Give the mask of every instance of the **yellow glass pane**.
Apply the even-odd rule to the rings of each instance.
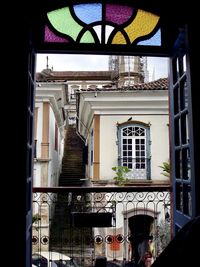
[[[75,40],[76,40],[77,37],[79,33],[83,27],[78,24],[73,18],[70,13],[70,11],[68,7],[66,7],[64,8],[58,9],[50,12],[49,11],[47,15],[49,20],[52,25],[58,32],[68,35]]]
[[[117,32],[115,36],[112,41],[112,44],[126,44],[127,43],[122,33],[121,32]]]
[[[144,36],[152,32],[153,30],[156,26],[158,22],[160,17],[149,12],[147,12],[143,10],[138,10],[137,14],[132,23],[130,24],[125,28],[124,29],[127,33],[129,37],[131,43],[135,41],[138,37]],[[113,39],[113,43],[116,44],[121,44],[121,36],[117,33]]]

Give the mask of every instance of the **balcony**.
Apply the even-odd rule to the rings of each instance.
[[[122,158],[118,158],[118,162],[119,166],[126,166],[128,167],[130,171],[126,174],[126,178],[129,179],[144,179],[149,180],[151,179],[150,162],[151,164],[150,158],[140,157],[135,158],[129,157],[120,157]]]
[[[95,260],[99,257],[106,257],[107,261],[114,261],[119,263],[123,266],[130,261],[138,262],[141,256],[139,253],[139,247],[144,240],[151,239],[152,243],[152,258],[155,259],[167,245],[170,240],[170,187],[166,185],[164,186],[154,186],[150,188],[148,186],[132,187],[81,187],[33,188],[33,213],[35,220],[32,227],[32,247],[33,253],[39,253],[42,251],[54,251],[65,254],[75,260],[82,267],[95,266]]]

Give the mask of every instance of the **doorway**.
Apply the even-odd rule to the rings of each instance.
[[[13,157],[18,158],[18,153],[23,146],[24,150],[22,158],[23,164],[20,166],[16,164],[16,169],[19,179],[15,179],[12,184],[13,188],[13,195],[18,201],[16,205],[21,223],[16,225],[11,231],[13,235],[18,237],[16,243],[16,248],[21,248],[24,252],[18,257],[17,266],[25,266],[24,259],[28,259],[26,267],[30,265],[30,255],[27,256],[27,250],[30,246],[30,224],[26,224],[25,222],[31,222],[31,202],[30,198],[32,185],[31,180],[32,175],[31,171],[32,167],[32,152],[28,150],[32,145],[32,141],[29,134],[27,137],[27,130],[32,128],[33,117],[31,117],[32,111],[26,106],[31,107],[34,91],[34,83],[29,82],[34,79],[34,57],[29,56],[35,53],[37,49],[32,46],[30,48],[30,36],[28,33],[28,26],[30,21],[26,18],[27,23],[17,21],[19,14],[25,15],[23,10],[18,9],[19,13],[16,12],[15,17],[14,16],[16,24],[20,30],[13,34],[10,38],[11,43],[15,44],[16,51],[18,51],[15,56],[12,53],[11,62],[21,62],[22,67],[21,70],[17,70],[13,76],[20,86],[21,98],[18,110],[19,116],[21,120],[17,125],[24,129],[24,133],[18,137],[18,142],[15,144],[17,153],[13,151],[13,147],[10,148],[13,152]],[[195,97],[198,91],[198,86],[197,75],[194,75],[195,71],[193,66],[197,66],[198,60],[196,59],[197,51],[193,48],[191,52],[192,41],[191,41],[195,36],[192,23],[188,23],[187,18],[183,16],[187,13],[184,7],[179,7],[184,12],[180,12],[180,10],[175,9],[172,14],[172,24],[176,32],[180,25],[184,23],[189,24],[189,39],[190,49],[186,52],[189,53],[190,59],[188,71],[189,77],[189,84],[192,86],[193,100],[199,98]],[[199,169],[194,164],[199,155],[193,147],[191,151],[195,156],[192,162],[192,189],[197,184],[199,189],[199,182],[196,181],[195,176],[199,177]],[[198,200],[196,202],[197,188],[195,191],[191,190],[193,197],[192,204],[194,207],[192,217],[198,214],[199,208]],[[178,220],[177,226],[179,228],[188,220],[188,216],[184,216],[184,210],[178,213],[183,215],[175,218]],[[42,12],[44,11],[40,5],[38,11],[33,2],[32,6],[37,18],[41,17]],[[191,146],[198,143],[199,132],[196,127],[193,141],[190,139]],[[17,105],[15,100],[19,98],[19,91],[15,91],[12,96],[13,106]],[[197,113],[193,112],[191,123],[198,125]],[[178,196],[183,195],[184,186],[178,186],[179,190]],[[192,101],[193,107],[189,107],[190,113],[196,106],[196,111],[198,110],[197,105]],[[20,196],[15,190],[20,187],[23,193]],[[63,46],[59,47],[56,48],[60,51],[64,50]],[[30,13],[30,7],[28,7],[26,11]],[[159,6],[163,4],[158,2],[158,9],[159,11]],[[179,210],[182,205],[175,207]],[[53,47],[51,51],[55,51],[55,47]],[[25,246],[24,240],[28,240]],[[170,48],[172,48],[172,43],[170,43]],[[28,131],[31,135],[32,130]],[[173,44],[175,40],[172,38]],[[43,51],[45,51],[45,47],[43,47]],[[193,74],[191,78],[189,74]],[[30,114],[26,112],[30,110]],[[26,206],[24,202],[26,198]],[[20,37],[21,42],[18,42]],[[149,50],[153,53],[150,47]],[[190,130],[193,131],[193,126]],[[12,220],[14,218],[8,217]],[[178,14],[180,16],[174,16]],[[28,93],[27,90],[27,84],[28,88]],[[36,16],[31,17],[31,19]],[[46,51],[48,50],[46,46]]]

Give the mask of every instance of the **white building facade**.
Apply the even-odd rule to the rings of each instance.
[[[34,161],[34,166],[33,187],[51,187],[58,186],[62,165],[62,161],[64,148],[65,118],[63,109],[65,101],[65,95],[64,93],[65,89],[64,85],[60,85],[59,83],[53,85],[46,83],[38,83],[36,88],[35,107],[35,119],[34,136],[35,140]],[[49,201],[48,205],[45,201],[42,205],[38,205],[37,201],[33,202],[33,216],[40,218],[33,225],[33,235],[35,239],[42,239],[40,240],[35,240],[36,246],[33,245],[33,251],[38,251],[38,244],[41,243],[41,249],[46,249],[48,248],[45,242],[45,237],[49,236],[50,223],[49,219],[54,211],[54,205]],[[37,200],[37,196],[33,199]]]
[[[161,174],[160,164],[169,160],[169,145],[168,90],[133,90],[121,91],[95,91],[91,92],[85,91],[79,93],[79,109],[78,113],[79,121],[78,125],[80,134],[84,137],[88,146],[88,163],[86,176],[90,178],[93,182],[98,181],[103,181],[107,182],[113,180],[114,173],[112,167],[120,165],[125,166],[132,170],[141,170],[137,173],[131,172],[127,174],[130,183],[139,180],[144,180],[154,182],[164,181],[168,179]]]

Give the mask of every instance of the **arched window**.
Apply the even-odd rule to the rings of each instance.
[[[127,166],[131,171],[127,174],[127,178],[132,179],[150,179],[150,135],[149,126],[142,124],[133,122],[132,124],[118,126],[119,153],[118,162],[119,166]]]
[[[144,55],[168,55],[171,42],[174,33],[169,31],[169,25],[163,19],[157,8],[147,8],[141,3],[133,3],[130,1],[112,1],[108,3],[104,1],[83,1],[54,1],[45,7],[43,11],[43,16],[37,22],[35,31],[41,30],[40,34],[35,35],[35,43],[38,50],[45,50],[53,51],[57,50],[68,51],[84,51],[117,52],[134,53],[138,52]]]

